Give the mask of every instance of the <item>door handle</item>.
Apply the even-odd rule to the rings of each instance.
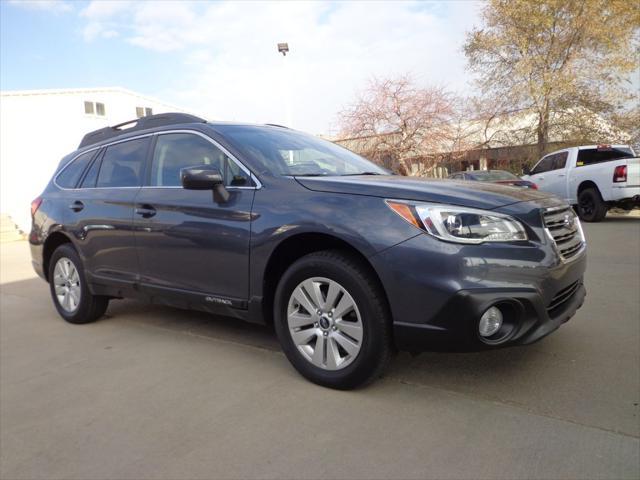
[[[143,217],[144,218],[150,218],[156,215],[156,210],[153,206],[146,204],[140,206],[135,208],[135,213]]]
[[[80,201],[74,201],[69,207],[72,211],[77,212],[83,210],[84,206],[84,204]]]
[[[558,174],[558,177],[564,177],[567,175],[565,174]]]

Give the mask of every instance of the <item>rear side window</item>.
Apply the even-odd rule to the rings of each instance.
[[[180,173],[182,168],[194,166],[205,166],[212,169],[217,169],[222,175],[225,180],[225,184],[231,186],[250,185],[249,176],[232,160],[221,150],[205,139],[197,135],[184,133],[162,134],[157,137],[152,164],[149,185],[154,186],[181,186]]]
[[[101,157],[103,155],[99,155],[92,163],[84,177],[80,186],[82,188],[91,188],[95,187],[98,175],[99,169],[100,171]]]
[[[149,141],[148,137],[123,142],[107,147],[102,160],[96,187],[133,187],[141,185],[142,172]]]
[[[603,148],[583,149],[579,150],[576,166],[585,166],[623,158],[632,158],[634,155],[630,148],[623,148],[605,147]]]
[[[64,168],[60,174],[56,178],[57,185],[63,188],[75,188],[82,174],[97,151],[91,151],[79,156]]]

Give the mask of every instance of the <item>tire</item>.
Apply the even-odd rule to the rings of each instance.
[[[81,259],[71,244],[63,244],[54,251],[50,259],[48,276],[52,300],[60,316],[70,323],[75,324],[83,324],[95,321],[105,313],[110,299],[104,296],[98,296],[91,294],[87,284]]]
[[[327,387],[346,390],[367,384],[380,375],[392,356],[391,318],[383,291],[366,266],[357,259],[339,250],[328,250],[309,254],[299,259],[286,270],[277,287],[274,304],[274,321],[276,333],[285,354],[297,371],[311,382]],[[318,315],[318,303],[322,309],[322,315]]]
[[[578,214],[581,220],[588,222],[600,222],[605,218],[607,211],[607,207],[600,194],[597,188],[587,188],[580,192],[578,199]]]

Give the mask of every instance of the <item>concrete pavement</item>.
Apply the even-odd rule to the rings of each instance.
[[[638,478],[640,471],[640,229],[639,219],[610,217],[604,223],[586,226],[589,248],[586,304],[569,324],[535,345],[478,354],[423,354],[414,358],[401,353],[385,376],[370,387],[352,392],[331,391],[306,382],[289,366],[270,330],[208,315],[124,301],[111,302],[107,318],[86,326],[68,325],[57,316],[49,298],[47,285],[31,272],[26,242],[2,244],[0,274],[0,479],[35,478],[96,479],[271,478]]]

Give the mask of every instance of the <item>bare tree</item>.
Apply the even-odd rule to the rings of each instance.
[[[372,79],[354,104],[344,109],[339,115],[340,134],[342,138],[350,139],[352,148],[368,156],[372,159],[403,174],[410,172],[410,159],[418,157],[423,158],[439,148],[450,137],[449,124],[454,111],[453,96],[443,88],[437,87],[419,88],[407,74],[393,79]]]

